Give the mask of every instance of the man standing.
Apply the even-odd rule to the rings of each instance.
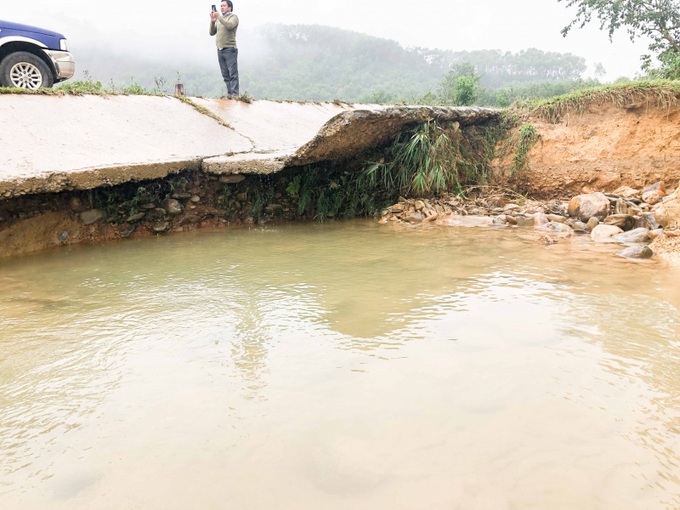
[[[238,51],[236,43],[236,33],[239,22],[238,18],[233,12],[233,4],[231,0],[222,0],[220,6],[221,14],[213,10],[210,15],[211,20],[209,32],[210,36],[216,36],[216,43],[218,55],[218,60],[220,67],[222,76],[226,85],[228,98],[231,99],[239,95],[239,88],[238,65],[237,61],[238,55]]]

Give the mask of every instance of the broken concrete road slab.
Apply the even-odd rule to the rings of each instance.
[[[198,169],[215,174],[275,173],[287,166],[296,166],[332,159],[344,159],[389,140],[401,130],[423,120],[455,120],[462,123],[483,122],[501,113],[497,110],[473,108],[392,107],[329,103],[302,103],[263,101],[246,102],[223,99],[181,98],[166,96],[95,96],[0,94],[1,121],[0,126],[0,199],[29,194],[93,188],[162,177],[185,170]]]

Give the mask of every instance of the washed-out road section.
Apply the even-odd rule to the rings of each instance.
[[[213,174],[265,174],[277,172],[288,166],[299,166],[329,160],[342,160],[387,142],[404,129],[427,120],[458,122],[462,125],[480,123],[499,118],[500,110],[483,108],[359,105],[336,103],[253,101],[249,103],[226,99],[180,98],[169,96],[97,96],[2,94],[0,98],[0,200],[30,194],[94,188],[127,182],[160,178],[184,170],[201,170]]]

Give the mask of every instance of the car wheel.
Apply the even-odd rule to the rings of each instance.
[[[2,86],[36,90],[42,87],[52,87],[54,82],[52,74],[45,62],[35,55],[28,52],[17,52],[9,55],[4,59],[0,65],[0,81]]]

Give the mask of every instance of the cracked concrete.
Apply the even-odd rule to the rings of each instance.
[[[393,107],[339,103],[302,103],[263,101],[244,102],[222,99],[187,98],[183,100],[168,96],[57,96],[2,94],[0,100],[2,119],[0,126],[0,199],[30,194],[78,189],[89,189],[131,181],[160,178],[185,169],[200,169],[211,174],[270,174],[285,168],[334,159],[342,159],[385,142],[410,125],[430,119],[456,121],[464,124],[484,122],[501,114],[498,110],[479,108],[436,108],[416,106]]]

